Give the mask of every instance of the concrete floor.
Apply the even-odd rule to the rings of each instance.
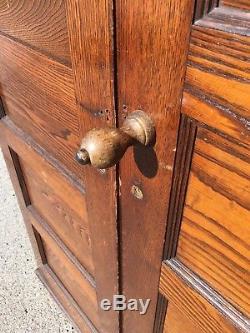
[[[34,333],[61,332],[75,332],[71,324],[62,312],[38,279],[34,272],[36,266],[31,247],[17,202],[13,188],[8,175],[5,163],[0,149],[0,333],[23,333],[30,332]]]

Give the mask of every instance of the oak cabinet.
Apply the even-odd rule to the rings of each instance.
[[[160,1],[118,0],[20,0],[12,1],[0,0],[0,142],[19,201],[37,260],[37,274],[71,318],[80,332],[118,333],[183,333],[250,332],[249,316],[250,312],[250,179],[249,124],[250,90],[249,86],[250,32],[249,14],[250,4],[248,0],[201,1],[179,0]],[[151,299],[146,313],[142,315],[137,311],[104,311],[100,306],[103,299],[111,300],[119,294],[129,299]],[[96,129],[87,146],[81,143],[92,128]],[[96,165],[91,158],[97,143],[100,143]],[[104,147],[108,151],[112,166],[104,163]],[[151,122],[149,128],[141,120],[142,112]],[[135,112],[141,116],[130,122]]]

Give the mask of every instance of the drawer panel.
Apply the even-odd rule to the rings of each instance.
[[[177,258],[205,281],[242,312],[246,314],[250,313],[250,264],[249,259],[250,255],[250,178],[250,167],[249,150],[203,128],[199,128],[195,145],[185,203],[177,252]]]

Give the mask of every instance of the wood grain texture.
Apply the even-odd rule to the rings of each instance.
[[[43,244],[45,252],[47,259],[48,265],[65,287],[83,312],[84,312],[98,330],[100,330],[100,325],[98,311],[98,306],[96,294],[96,291],[83,276],[74,264],[65,256],[64,252],[57,247],[55,243],[48,242],[43,240]]]
[[[74,160],[75,151],[78,149],[79,133],[78,113],[76,106],[72,73],[69,68],[59,63],[49,59],[30,49],[6,38],[0,35],[1,48],[0,59],[1,64],[0,75],[1,84],[0,87],[0,93],[5,104],[5,109],[10,118],[28,134],[30,135],[47,151],[81,180],[82,170]]]
[[[34,207],[30,206],[27,209],[27,213],[31,222],[33,227],[36,231],[43,241],[49,242],[51,244],[56,246],[59,251],[63,252],[63,254],[77,269],[82,275],[87,282],[94,288],[96,287],[94,279],[89,273],[81,264],[78,260],[64,243],[57,235],[54,231],[49,225],[42,217],[37,211]],[[45,255],[46,259],[47,264],[47,258]]]
[[[54,230],[64,243],[72,252],[84,267],[88,270],[90,274],[94,275],[94,265],[92,259],[91,241],[90,238],[85,199],[83,193],[69,183],[57,170],[52,167],[38,155],[30,151],[24,155],[20,154],[19,158],[22,170],[29,195],[30,203]]]
[[[249,315],[250,309],[249,295],[250,291],[250,260],[249,256],[250,250],[250,227],[249,223],[250,217],[250,159],[249,150],[242,147],[204,129],[199,129],[197,138],[192,163],[179,240],[177,258],[198,275],[244,314]]]
[[[158,292],[159,276],[166,224],[167,208],[170,189],[179,118],[180,104],[187,52],[189,31],[192,18],[193,1],[158,1],[152,0],[145,2],[130,0],[123,1],[117,0],[116,5],[116,12],[118,83],[119,117],[120,124],[126,116],[133,111],[139,109],[150,115],[155,124],[157,137],[155,147],[149,150],[138,147],[133,150],[128,150],[120,164],[120,213],[121,267],[122,293],[128,298],[150,298],[151,302],[147,313],[142,317],[137,312],[124,311],[123,320],[123,331],[152,333]]]
[[[249,39],[244,36],[226,33],[221,31],[194,26],[192,34],[186,79],[186,84],[182,111],[192,117],[232,136],[247,144],[249,143],[249,122],[250,112],[249,107],[250,97],[249,90],[250,48]]]
[[[198,327],[200,329],[193,332],[216,333],[220,332],[227,333],[238,333],[243,332],[248,333],[250,328],[250,323],[248,319],[243,316],[227,303],[201,280],[197,279],[197,277],[182,265],[175,260],[172,260],[162,264],[162,268],[160,284],[160,292],[168,299],[169,303],[176,307],[181,312],[184,317],[184,322],[186,317],[189,322],[189,325]]]
[[[72,187],[76,187],[80,192],[85,193],[85,189],[76,177],[71,173],[50,154],[44,150],[41,146],[36,143],[33,138],[28,135],[22,130],[14,124],[12,120],[7,116],[1,120],[0,125],[0,141],[7,141],[11,147],[15,150],[22,151],[23,157],[29,149],[33,150],[45,161],[53,168],[58,170],[58,172],[62,174],[66,178],[68,183],[72,185]]]
[[[171,303],[168,306],[163,332],[164,333],[181,333],[186,332],[190,333],[206,333],[206,332],[202,330],[202,332],[201,331],[200,327],[194,323],[179,310],[176,306]]]
[[[113,28],[113,1],[109,0],[102,1],[88,0],[66,0],[70,45],[75,86],[75,93],[80,113],[79,118],[80,133],[82,139],[88,130],[109,125],[115,126],[114,83]],[[98,304],[104,298],[112,299],[113,295],[119,293],[118,278],[117,209],[117,192],[116,171],[115,167],[104,171],[96,170],[89,166],[83,166],[82,171],[86,188],[86,198],[90,228],[90,235],[92,244]],[[119,329],[119,313],[114,311],[104,311],[99,308],[100,320],[102,333],[116,333]]]
[[[56,276],[49,267],[48,265],[45,265],[36,270],[37,275],[48,290],[54,299],[61,308],[71,320],[77,332],[92,333],[99,333],[96,329],[93,324],[86,315],[86,314],[82,312],[78,305],[62,284],[60,280]]]
[[[7,35],[21,43],[33,48],[46,55],[70,66],[71,62],[70,56],[68,35],[66,21],[65,4],[65,0],[28,0],[0,0],[0,33]]]
[[[196,25],[205,27],[213,29],[220,30],[230,33],[237,34],[245,36],[250,36],[250,26],[249,13],[244,11],[232,8],[222,6],[215,8],[209,13],[200,20],[196,22]]]
[[[229,6],[245,10],[250,10],[250,5],[249,0],[220,0],[220,4],[222,5]]]

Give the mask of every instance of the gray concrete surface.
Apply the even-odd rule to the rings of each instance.
[[[0,149],[0,333],[25,333],[30,332],[35,333],[60,332],[64,333],[69,332],[75,332],[71,324],[62,312],[34,273],[35,266],[35,262],[31,247],[17,202],[13,188],[8,175],[5,163]]]

